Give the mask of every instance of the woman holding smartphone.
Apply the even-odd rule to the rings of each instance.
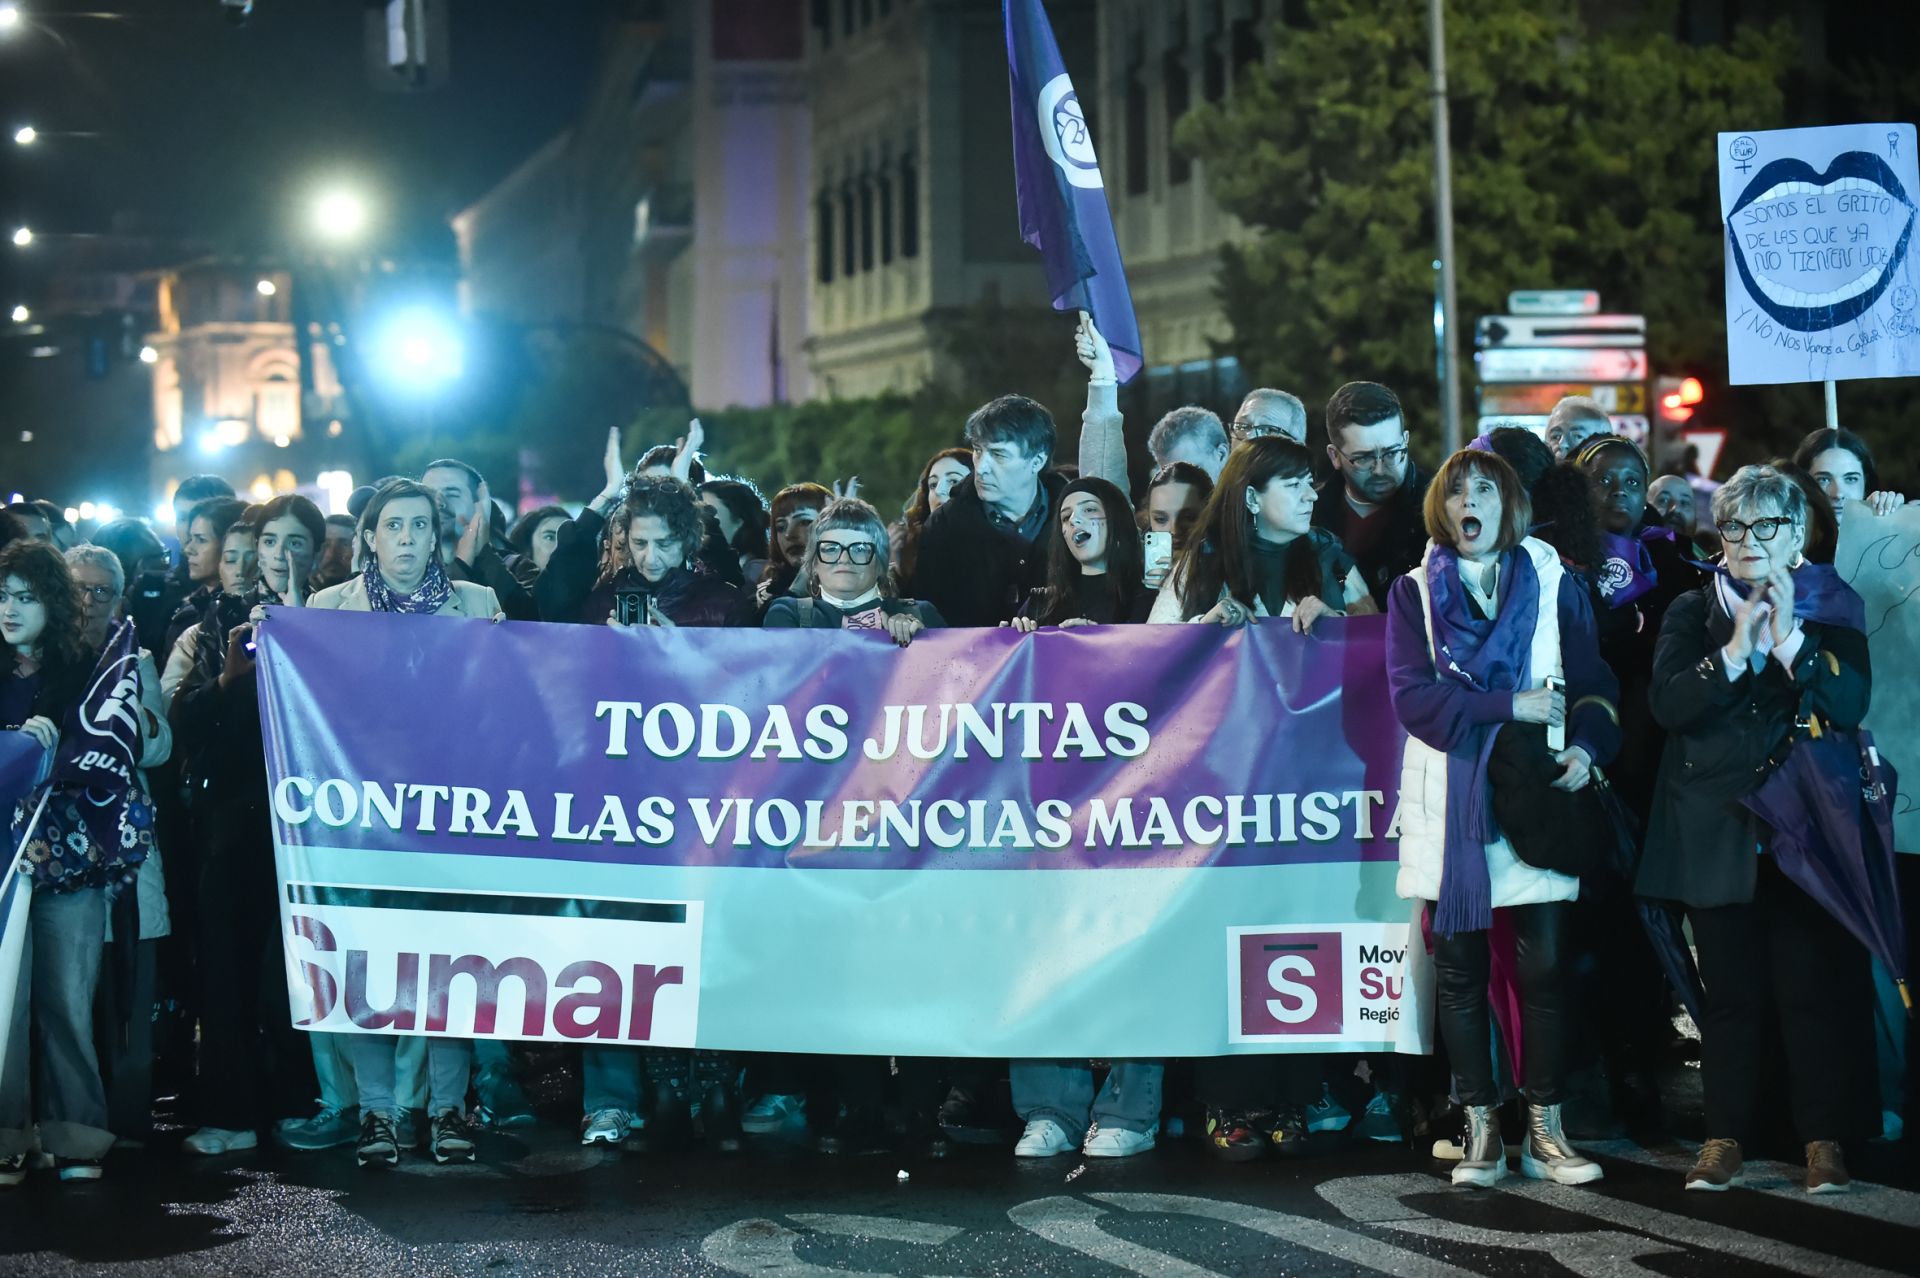
[[[589,594],[578,621],[627,628],[725,627],[752,624],[752,601],[738,588],[693,569],[705,532],[700,501],[692,485],[671,475],[640,474],[632,480],[621,510],[613,517],[626,527],[627,564]],[[692,1136],[692,1104],[699,1099],[705,1136],[723,1149],[738,1148],[738,1102],[735,1094],[736,1058],[718,1053],[587,1045],[582,1052],[583,1097],[582,1144],[622,1146],[641,1124],[650,1148],[671,1147]],[[653,1104],[643,1115],[643,1091],[652,1084]]]
[[[212,1155],[254,1148],[262,1122],[309,1113],[315,1088],[310,1047],[297,1029],[274,961],[281,939],[253,642],[256,625],[268,606],[299,606],[326,528],[323,514],[304,496],[287,493],[257,509],[259,582],[247,596],[251,617],[232,625],[232,615],[216,607],[201,623],[194,642],[195,662],[174,693],[170,709],[177,748],[195,760],[198,779],[191,820],[202,855],[198,910],[201,1000],[199,1128],[181,1146],[191,1153]]]
[[[1323,615],[1365,615],[1377,612],[1355,563],[1332,534],[1310,523],[1318,495],[1309,450],[1285,436],[1252,439],[1231,453],[1200,516],[1197,528],[1154,604],[1149,618],[1151,622],[1206,621],[1233,627],[1262,616],[1290,617],[1294,631],[1306,634]]]

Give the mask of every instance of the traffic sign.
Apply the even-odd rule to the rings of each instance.
[[[1571,396],[1583,396],[1594,399],[1608,413],[1634,414],[1647,412],[1647,392],[1644,384],[1637,382],[1615,383],[1546,383],[1483,384],[1478,389],[1478,407],[1481,414],[1548,414],[1561,399]]]
[[[1726,428],[1703,428],[1682,429],[1681,436],[1684,443],[1697,449],[1699,474],[1712,479],[1728,436]]]
[[[1600,297],[1596,290],[1520,290],[1508,293],[1508,310],[1515,315],[1591,315],[1599,313]]]
[[[1482,383],[1579,381],[1602,382],[1644,381],[1649,372],[1645,349],[1581,348],[1505,348],[1476,352],[1475,359]]]
[[[1609,347],[1638,348],[1645,346],[1646,332],[1645,317],[1640,315],[1588,315],[1568,317],[1542,317],[1508,315],[1480,317],[1476,329],[1476,344],[1481,348],[1548,347]]]
[[[1501,427],[1522,427],[1530,430],[1544,439],[1549,416],[1544,414],[1483,414],[1478,418],[1478,432],[1484,434]],[[1616,414],[1610,416],[1612,432],[1645,446],[1650,434],[1650,423],[1646,415]]]

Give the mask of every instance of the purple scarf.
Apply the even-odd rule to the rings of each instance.
[[[1670,540],[1673,534],[1663,529],[1647,529],[1637,537],[1602,531],[1600,539],[1604,554],[1596,572],[1596,585],[1608,608],[1618,608],[1648,593],[1658,585],[1658,577],[1646,543],[1649,536],[1664,536]]]
[[[452,594],[452,586],[445,569],[436,556],[431,561],[421,584],[410,594],[400,594],[392,590],[380,572],[376,561],[369,560],[362,575],[372,611],[431,615],[437,613]]]
[[[1497,617],[1488,621],[1475,616],[1455,551],[1435,544],[1425,566],[1435,667],[1441,678],[1477,691],[1524,691],[1529,681],[1531,652],[1540,602],[1540,583],[1531,558],[1522,546],[1501,555]],[[1499,836],[1493,817],[1487,765],[1498,725],[1483,725],[1447,755],[1447,803],[1441,888],[1433,929],[1443,935],[1486,930],[1492,923],[1491,885],[1485,846]]]
[[[1807,561],[1790,571],[1795,593],[1795,617],[1801,620],[1865,631],[1865,601],[1839,574],[1833,565]],[[1747,595],[1746,585],[1732,578],[1724,563],[1700,563],[1696,565],[1728,580],[1737,595]]]

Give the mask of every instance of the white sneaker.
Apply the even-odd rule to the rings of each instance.
[[[1024,1132],[1014,1149],[1015,1157],[1050,1157],[1074,1151],[1076,1144],[1061,1125],[1050,1119],[1041,1118],[1028,1122]]]
[[[740,1127],[743,1132],[754,1134],[769,1134],[784,1130],[790,1122],[805,1120],[806,1096],[793,1094],[768,1094],[760,1097],[741,1114]]]
[[[605,1144],[618,1145],[628,1139],[631,1131],[631,1122],[628,1114],[619,1108],[605,1108],[590,1113],[582,1120],[581,1145]]]
[[[238,1130],[202,1127],[183,1140],[182,1149],[189,1153],[201,1155],[216,1155],[254,1149],[258,1146],[258,1136],[253,1130]]]
[[[1155,1145],[1155,1135],[1150,1131],[1143,1132],[1117,1128],[1097,1128],[1084,1144],[1082,1152],[1089,1157],[1126,1157],[1152,1150]]]
[[[1330,1087],[1324,1083],[1321,1098],[1307,1107],[1304,1112],[1308,1131],[1312,1133],[1341,1131],[1349,1126],[1352,1113],[1331,1096]]]

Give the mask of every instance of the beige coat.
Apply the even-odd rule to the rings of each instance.
[[[452,593],[435,615],[496,619],[503,613],[493,588],[469,582],[453,581]],[[316,593],[306,603],[306,607],[351,611],[372,611],[363,578],[355,576],[346,581]]]

